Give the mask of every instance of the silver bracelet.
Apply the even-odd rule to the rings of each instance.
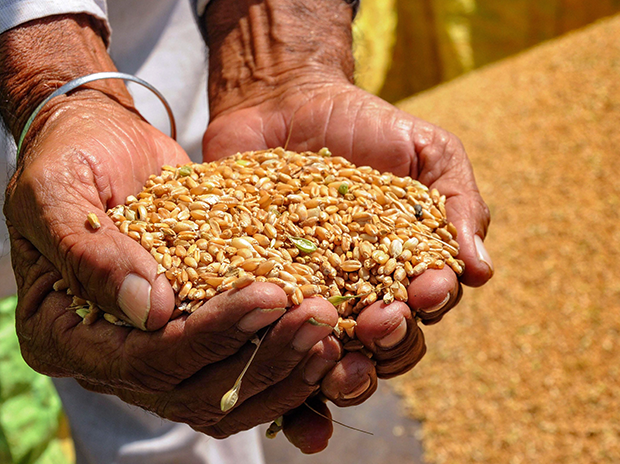
[[[57,96],[65,94],[87,83],[104,79],[119,79],[134,82],[150,90],[157,96],[164,106],[167,112],[170,122],[170,137],[176,140],[176,125],[172,110],[170,106],[164,97],[155,87],[143,80],[135,76],[118,72],[99,72],[77,78],[67,83],[60,87],[42,101],[31,114],[22,131],[17,146],[17,157],[19,156],[23,142],[33,121],[43,107],[52,99]]]

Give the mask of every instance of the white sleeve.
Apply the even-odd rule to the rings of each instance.
[[[191,2],[194,4],[195,13],[196,13],[198,17],[202,17],[210,0],[196,0]]]
[[[53,15],[72,13],[85,13],[90,14],[104,21],[109,32],[110,28],[107,22],[107,9],[106,0],[0,0],[0,33],[29,21]]]

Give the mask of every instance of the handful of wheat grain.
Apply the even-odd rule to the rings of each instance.
[[[140,194],[128,197],[126,203],[110,209],[108,213],[121,232],[141,243],[158,262],[159,272],[166,275],[176,294],[177,313],[192,312],[218,293],[247,286],[255,281],[271,282],[281,287],[288,296],[290,305],[299,305],[306,297],[323,296],[336,306],[341,317],[335,331],[350,350],[363,348],[355,338],[355,317],[365,307],[380,299],[387,303],[397,300],[406,301],[410,279],[429,269],[441,269],[447,264],[458,274],[463,273],[463,262],[457,259],[456,229],[446,218],[445,197],[409,177],[399,177],[363,166],[357,167],[341,157],[333,157],[325,147],[318,153],[299,153],[278,149],[242,153],[215,162],[174,167],[164,166],[161,174],[151,176]],[[424,322],[432,322],[438,314],[420,312],[415,315]],[[84,311],[88,303],[78,299],[73,306]],[[103,315],[112,322],[118,322],[113,316]],[[92,319],[92,303],[87,312]]]

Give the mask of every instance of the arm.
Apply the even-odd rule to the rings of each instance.
[[[12,29],[0,35],[0,95],[2,99],[0,105],[0,113],[5,123],[13,135],[17,139],[27,119],[38,104],[54,89],[73,79],[90,73],[116,70],[106,51],[107,43],[107,30],[101,21],[88,14],[52,16],[36,20]],[[126,106],[131,106],[131,98],[121,82],[100,82],[92,84],[91,88],[95,88],[122,102]],[[45,111],[52,111],[51,104]],[[60,43],[57,37],[62,37]]]
[[[360,165],[365,164],[400,175],[409,175],[447,195],[451,218],[460,232],[461,258],[466,262],[466,271],[461,281],[474,287],[484,284],[493,275],[493,265],[481,242],[489,225],[489,212],[478,191],[471,166],[461,143],[454,135],[403,112],[353,85],[354,65],[351,34],[352,10],[345,0],[318,0],[311,2],[299,0],[211,0],[204,20],[209,50],[209,91],[211,122],[204,138],[204,153],[208,160],[232,151],[283,145],[291,132],[289,147],[300,150],[328,147],[337,155],[341,155]]]
[[[271,100],[298,85],[312,85],[321,82],[335,81],[353,82],[354,62],[351,50],[352,46],[351,25],[353,14],[352,8],[342,0],[321,0],[310,2],[295,0],[268,0],[257,2],[242,0],[227,2],[212,0],[206,19],[207,43],[209,50],[209,98],[211,119],[216,119],[219,115],[244,107],[256,106],[266,100]]]
[[[103,258],[96,252],[89,256],[86,250],[86,238],[77,234],[69,241],[64,238],[66,230],[60,230],[51,237],[36,231],[49,228],[36,223],[47,214],[53,214],[75,229],[82,219],[76,211],[70,211],[78,217],[69,217],[69,205],[47,204],[42,212],[40,202],[29,208],[22,208],[34,200],[29,187],[38,195],[37,186],[27,186],[30,177],[22,174],[49,177],[64,168],[53,181],[57,190],[67,188],[67,180],[60,177],[67,173],[77,173],[85,163],[92,163],[95,184],[86,186],[74,185],[75,197],[86,197],[90,203],[81,207],[104,210],[110,204],[117,204],[141,186],[151,172],[155,172],[163,162],[163,152],[150,149],[152,130],[139,116],[133,107],[133,102],[123,83],[117,79],[90,83],[66,96],[57,97],[45,106],[29,130],[18,164],[18,170],[8,188],[9,200],[5,212],[10,224],[25,235],[75,285],[80,285],[83,293],[100,293],[98,300],[103,306],[114,307],[117,315],[128,317],[137,325],[144,325],[150,312],[153,326],[161,326],[172,312],[173,296],[161,278],[156,280],[142,274],[152,266],[143,252],[136,265],[143,270],[136,273],[129,263],[110,273],[102,287],[101,282],[80,282],[80,277],[92,273],[92,268],[107,263],[96,263]],[[1,75],[0,86],[3,120],[16,139],[19,135],[25,122],[39,102],[56,88],[73,79],[94,72],[116,70],[107,53],[102,24],[88,15],[68,15],[44,18],[10,30],[0,36]],[[110,139],[106,154],[83,150],[71,155],[61,150],[70,130],[87,133],[84,129],[95,130],[91,125],[94,117],[103,125],[97,130]],[[128,160],[111,154],[110,150],[119,149],[120,139],[112,140],[121,126],[136,127],[136,141],[144,137],[145,147],[137,154],[144,162],[139,169],[122,165]],[[145,306],[136,311],[126,308],[129,314],[122,313],[119,308],[132,292],[131,285],[124,286],[129,295],[119,295],[124,277],[132,274],[146,278],[151,290],[141,282],[145,292],[151,292],[151,299],[160,305]],[[186,159],[178,146],[173,146],[172,157],[180,162]],[[49,163],[61,163],[52,171],[47,170]],[[13,212],[10,206],[17,202],[22,207]],[[76,135],[76,139],[88,143],[84,138]],[[75,246],[84,246],[84,250],[78,251]],[[67,202],[73,198],[64,196],[63,200]],[[116,178],[115,171],[123,173]],[[60,192],[46,192],[54,194],[61,196]]]

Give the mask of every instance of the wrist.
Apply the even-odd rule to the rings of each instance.
[[[39,103],[57,88],[78,77],[95,72],[116,70],[106,50],[106,43],[100,23],[96,19],[84,14],[53,16],[30,22],[6,32],[0,35],[0,112],[6,125],[16,139],[29,116]],[[103,81],[89,84],[87,88],[101,91],[122,104],[132,106],[132,100],[123,83],[119,81]],[[36,120],[42,119],[52,111],[54,105],[50,105]]]
[[[310,2],[295,0],[264,0],[257,3],[250,0],[212,0],[206,17],[207,43],[209,50],[209,99],[212,118],[231,110],[256,105],[273,98],[290,89],[321,82],[352,82],[354,69],[351,29],[353,12],[349,4],[342,0],[314,0]]]

